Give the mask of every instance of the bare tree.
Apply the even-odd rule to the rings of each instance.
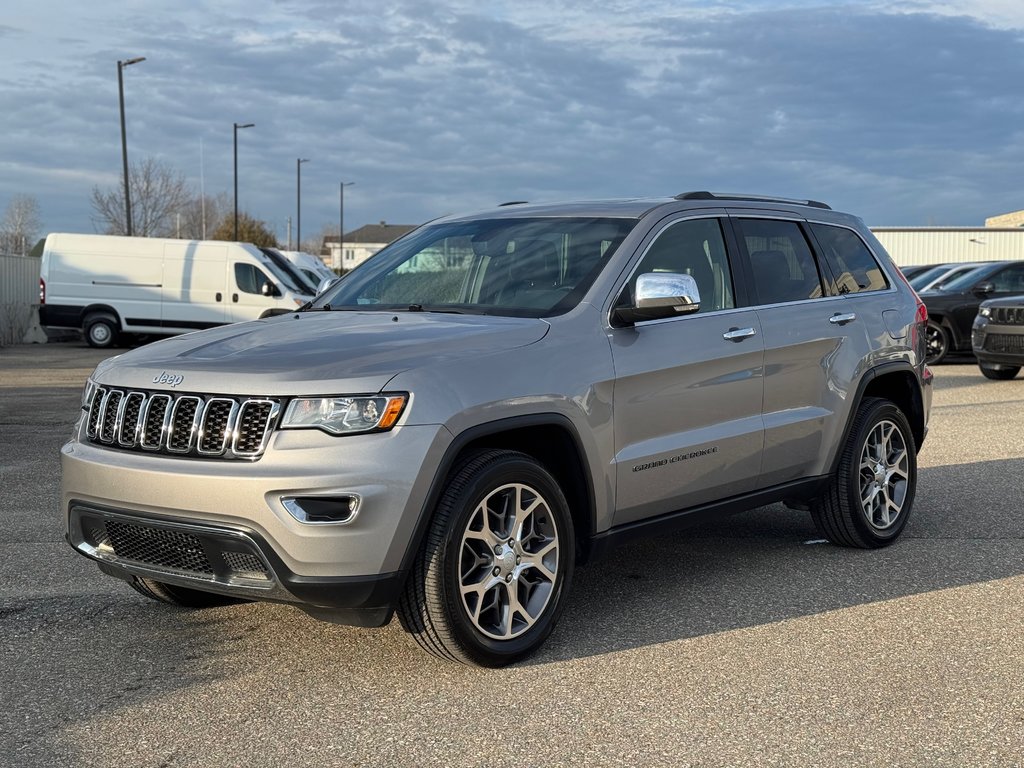
[[[140,163],[133,163],[129,170],[129,182],[132,205],[133,235],[153,237],[174,236],[177,230],[177,215],[183,212],[192,196],[183,175],[155,158],[148,158]],[[122,179],[115,187],[107,190],[94,187],[91,194],[91,205],[107,234],[126,234],[125,208]]]
[[[193,196],[184,205],[180,213],[180,218],[176,223],[177,236],[189,239],[211,239],[212,234],[226,217],[231,215],[232,209],[231,199],[225,191],[215,196]]]
[[[25,255],[37,239],[41,226],[38,201],[32,196],[20,194],[12,196],[0,225],[0,252]]]

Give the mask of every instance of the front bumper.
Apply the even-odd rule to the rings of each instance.
[[[997,324],[979,315],[975,320],[972,330],[972,349],[977,359],[981,362],[998,365],[1015,366],[1024,366],[1024,325],[1014,324]]]
[[[238,597],[294,603],[322,618],[361,625],[376,625],[387,620],[401,585],[402,568],[437,467],[451,439],[446,429],[432,426],[405,427],[385,433],[337,438],[313,430],[277,431],[260,460],[251,462],[175,457],[117,449],[72,439],[62,450],[62,501],[69,543],[80,553],[97,561],[105,572],[127,579],[139,576]],[[294,497],[329,497],[349,494],[360,499],[359,513],[344,524],[315,524],[298,520],[282,501]]]

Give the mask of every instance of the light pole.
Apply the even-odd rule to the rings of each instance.
[[[339,243],[338,260],[334,266],[335,270],[340,270],[343,265],[344,219],[344,188],[355,184],[355,182],[345,182],[341,181],[339,187],[340,197],[339,208]]]
[[[124,191],[126,218],[126,236],[132,236],[133,232],[130,200],[129,181],[129,171],[127,153],[124,95],[123,80],[123,68],[144,61],[146,57],[138,57],[117,62],[120,112],[120,121],[122,148]]]
[[[296,166],[297,172],[297,205],[296,228],[296,250],[302,251],[301,238],[301,164],[310,161],[307,159],[297,158]]]
[[[234,228],[233,239],[237,242],[239,238],[238,227],[238,180],[237,143],[237,134],[239,129],[254,127],[254,123],[243,124],[233,123],[234,155]]]

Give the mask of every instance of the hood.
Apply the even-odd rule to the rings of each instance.
[[[1024,295],[1016,295],[1014,296],[1002,297],[998,298],[988,299],[982,302],[981,306],[986,307],[1024,307]]]
[[[542,340],[550,326],[541,319],[412,312],[382,312],[316,311],[284,315],[187,334],[150,344],[101,363],[93,377],[99,383],[136,388],[229,394],[274,395],[373,393],[381,390],[398,373],[421,366],[524,346]]]

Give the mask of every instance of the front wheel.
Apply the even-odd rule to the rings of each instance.
[[[87,343],[93,348],[109,348],[115,344],[119,330],[116,320],[106,315],[92,315],[86,319],[84,326],[84,332]]]
[[[133,576],[129,583],[131,587],[141,594],[151,599],[180,607],[197,608],[207,608],[241,603],[247,601],[215,593],[197,590],[137,576]]]
[[[574,568],[574,529],[566,500],[553,476],[532,457],[513,451],[490,451],[470,458],[457,468],[445,487],[423,546],[410,575],[398,607],[399,620],[424,650],[444,659],[489,667],[501,667],[533,653],[551,633],[563,608]]]
[[[936,364],[942,361],[948,355],[950,344],[950,336],[948,331],[941,325],[931,320],[927,322],[926,337],[926,363],[930,365]]]
[[[1020,372],[1020,366],[1012,366],[1002,365],[998,367],[983,363],[979,363],[979,367],[981,372],[986,378],[994,380],[1011,380]]]
[[[866,398],[859,407],[846,443],[842,450],[837,468],[826,490],[811,505],[812,516],[819,532],[834,544],[851,547],[872,548],[887,546],[896,540],[906,525],[913,505],[917,480],[916,447],[908,421],[902,411],[890,401],[877,398]]]

